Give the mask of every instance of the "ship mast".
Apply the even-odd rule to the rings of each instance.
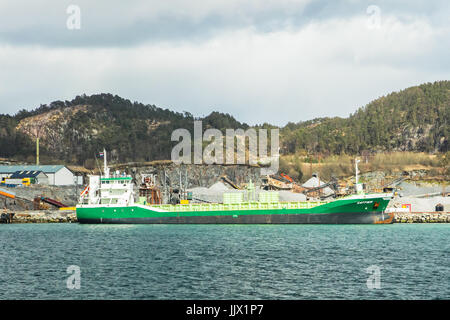
[[[360,182],[359,184],[359,175],[358,164],[360,161],[359,159],[355,158],[355,190],[357,194],[359,194],[363,193],[363,186]]]
[[[359,178],[358,175],[359,171],[358,170],[358,164],[360,161],[359,159],[355,158],[355,183],[357,186]]]
[[[109,174],[109,169],[107,165],[107,156],[105,148],[103,151],[104,161],[104,172],[105,178],[109,178],[110,177]]]

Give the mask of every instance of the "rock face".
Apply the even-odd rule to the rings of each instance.
[[[250,179],[256,184],[260,183],[261,172],[261,168],[247,165],[197,165],[193,164],[185,165],[177,165],[169,162],[169,163],[144,166],[128,165],[130,166],[121,166],[120,171],[124,171],[133,176],[137,184],[140,184],[143,175],[148,174],[156,174],[157,178],[157,183],[162,186],[164,185],[164,174],[168,178],[165,184],[169,184],[173,187],[178,187],[180,183],[180,175],[183,187],[187,183],[186,188],[203,187],[209,187],[220,180],[221,176],[225,175],[235,183],[239,185],[244,183],[248,183]]]
[[[84,105],[74,106],[75,107],[57,109],[44,113],[22,119],[18,124],[16,129],[31,137],[33,140],[39,136],[41,145],[47,148],[50,153],[57,154],[64,154],[70,151],[70,146],[61,142],[66,140],[64,138],[68,131],[72,129],[74,135],[82,135],[82,138],[90,138],[96,134],[93,127],[90,132],[78,131],[68,126],[72,118],[79,112],[86,113],[91,106]]]
[[[402,138],[398,140],[403,140],[403,143],[394,149],[398,151],[420,150],[424,149],[424,146],[428,143],[427,138],[432,134],[431,132],[433,128],[433,124],[428,124],[421,127],[417,127],[407,126],[401,130],[397,132],[397,136]],[[439,150],[445,139],[443,136],[444,140],[439,140],[437,145],[436,150]]]

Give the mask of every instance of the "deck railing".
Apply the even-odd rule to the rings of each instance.
[[[182,204],[172,205],[168,204],[156,205],[149,205],[150,207],[172,212],[201,211],[236,211],[243,210],[286,209],[305,209],[314,207],[328,203],[325,201],[303,201],[301,202],[274,202],[270,203],[262,202],[248,202],[225,204],[212,203],[186,204]]]

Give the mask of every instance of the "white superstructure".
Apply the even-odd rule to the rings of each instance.
[[[116,172],[112,175],[110,174],[110,170],[107,164],[106,152],[105,149],[103,153],[104,159],[104,176],[92,175],[89,176],[89,184],[81,193],[79,202],[80,204],[99,205],[134,205],[134,198],[133,181],[130,175],[121,174],[120,172]]]

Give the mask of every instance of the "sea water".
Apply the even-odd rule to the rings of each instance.
[[[340,225],[92,225],[70,224],[11,224],[0,226],[1,261],[0,284],[0,299],[450,299],[450,224]]]

